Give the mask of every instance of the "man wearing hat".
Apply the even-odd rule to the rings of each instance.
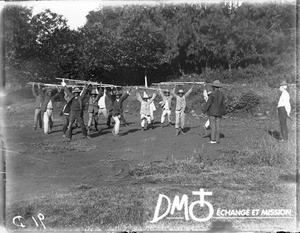
[[[90,132],[93,121],[94,121],[94,123],[96,131],[98,131],[98,111],[99,109],[98,102],[100,98],[103,94],[102,95],[101,86],[99,91],[98,91],[95,86],[91,91],[88,100],[88,111],[89,115],[88,126],[88,133]]]
[[[66,137],[67,136],[66,133],[68,129],[70,116],[70,104],[69,106],[68,103],[71,99],[70,96],[67,95],[65,91],[64,96],[64,105],[63,107],[60,115],[63,117],[63,127],[62,129],[63,133],[63,137]],[[68,109],[67,107],[68,106]]]
[[[290,97],[289,93],[287,91],[287,83],[288,82],[284,81],[280,84],[279,90],[281,91],[281,95],[279,99],[277,108],[278,112],[279,121],[281,134],[281,141],[287,141],[288,139],[288,134],[287,121],[286,123],[287,117],[290,117],[291,110]]]
[[[161,89],[161,87],[159,84],[159,93],[162,98],[162,101],[160,102],[161,106],[163,109],[161,119],[161,128],[163,128],[165,119],[166,114],[167,115],[168,123],[169,127],[171,124],[171,117],[170,119],[171,113],[171,102],[173,97],[174,96],[170,95],[170,91],[168,89],[163,93]],[[175,87],[173,91],[174,93],[175,89]]]
[[[184,93],[184,92],[181,88],[178,92],[178,96],[177,94],[175,94],[176,85],[172,91],[171,92],[172,96],[176,98],[176,104],[175,115],[176,119],[175,121],[176,135],[179,135],[181,131],[184,134],[185,117],[186,99],[190,94],[191,93],[194,86],[194,82],[191,88],[190,88],[188,92]]]
[[[111,113],[113,118],[115,122],[114,128],[113,128],[112,132],[114,136],[117,136],[119,132],[120,127],[120,123],[121,115],[123,110],[122,109],[123,101],[129,96],[131,89],[128,89],[130,90],[123,94],[119,92],[115,93],[115,98],[112,103],[112,109]]]
[[[87,131],[82,117],[83,105],[83,99],[87,91],[87,86],[84,86],[83,90],[82,91],[78,88],[73,89],[72,93],[70,92],[66,86],[66,84],[63,79],[62,85],[64,90],[70,98],[70,100],[67,104],[66,108],[70,109],[68,133],[68,136],[71,141],[72,137],[72,128],[73,124],[77,118],[77,122],[81,128],[83,136],[89,138],[88,134],[87,136]]]
[[[204,84],[203,96],[205,101],[206,102],[207,102],[209,97],[212,92],[212,86],[210,85],[206,85]],[[204,135],[207,136],[207,132],[210,128],[210,123],[208,118],[203,127],[204,129]]]
[[[152,95],[151,100],[145,91],[143,94],[143,96],[142,98],[139,92],[139,88],[137,88],[137,93],[136,91],[137,99],[141,104],[140,114],[141,118],[141,123],[142,131],[143,131],[148,128],[148,124],[149,126],[151,123],[151,114],[150,105],[154,100],[155,99],[157,94],[156,92]],[[146,124],[147,122],[147,125]]]
[[[60,94],[59,90],[54,96],[53,93],[54,89],[50,89],[46,91],[44,100],[41,107],[41,111],[43,115],[44,129],[44,133],[47,134],[51,133],[53,124],[53,109],[55,101],[60,95]],[[57,89],[58,91],[58,86]]]
[[[39,128],[42,128],[42,120],[41,107],[43,102],[44,96],[44,94],[41,88],[39,83],[37,84],[38,88],[37,91],[35,88],[33,83],[32,86],[32,90],[33,96],[34,96],[36,100],[35,105],[34,124],[33,128],[35,131],[37,127],[39,124]]]
[[[224,93],[220,92],[220,88],[222,87],[221,83],[219,80],[215,80],[212,84],[213,91],[212,92],[209,96],[209,97],[204,107],[203,112],[208,114],[210,123],[211,131],[211,139],[210,143],[213,144],[218,143],[220,138],[220,127],[221,117],[226,114],[225,98]]]
[[[107,128],[111,128],[112,111],[114,109],[112,108],[114,100],[116,99],[116,94],[115,96],[116,91],[112,88],[108,89],[110,90],[106,90],[106,95],[105,100],[104,98],[107,114],[107,124],[106,122]]]

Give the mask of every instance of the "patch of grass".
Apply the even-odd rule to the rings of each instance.
[[[22,222],[28,227],[25,229],[35,229],[31,216],[37,216],[38,213],[42,213],[45,217],[44,223],[48,230],[51,229],[85,229],[92,226],[96,228],[105,229],[123,224],[126,224],[134,226],[142,225],[144,222],[144,218],[145,210],[143,206],[143,199],[145,199],[145,193],[139,188],[132,188],[119,186],[115,187],[109,186],[111,187],[103,187],[100,189],[90,188],[92,189],[81,189],[77,191],[65,194],[53,194],[42,197],[38,197],[33,200],[22,201],[14,203],[7,208],[8,229],[18,229],[11,221],[14,216],[20,215],[23,217]]]

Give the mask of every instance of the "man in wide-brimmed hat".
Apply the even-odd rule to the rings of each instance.
[[[131,89],[131,87],[129,90],[122,94],[122,93],[118,91],[118,92],[115,93],[115,98],[112,103],[112,110],[111,112],[113,120],[114,118],[115,123],[114,127],[112,131],[112,132],[114,136],[118,136],[120,127],[120,122],[121,116],[123,109],[122,110],[123,101],[129,96]]]
[[[218,143],[220,138],[220,124],[222,116],[226,114],[225,98],[224,93],[220,92],[220,88],[223,86],[219,80],[215,80],[212,84],[212,86],[213,90],[208,99],[203,109],[203,113],[207,113],[209,117],[210,124],[211,130],[211,139],[210,143],[213,144]]]
[[[73,89],[72,93],[70,92],[66,86],[66,84],[63,79],[62,84],[63,88],[66,93],[70,98],[70,100],[67,104],[66,108],[70,110],[69,120],[68,133],[68,137],[71,141],[72,137],[72,128],[73,124],[77,118],[77,122],[81,128],[83,136],[89,138],[82,116],[83,106],[83,99],[87,91],[87,85],[85,85],[82,91],[78,88],[77,87]]]
[[[178,135],[182,132],[184,134],[185,117],[186,99],[192,91],[193,88],[195,84],[194,82],[192,86],[188,91],[189,92],[184,93],[184,92],[181,88],[178,92],[178,94],[175,94],[176,85],[172,91],[171,89],[171,95],[176,98],[176,104],[175,115],[176,119],[175,121],[176,135]]]
[[[289,118],[291,111],[290,96],[287,90],[287,87],[288,85],[286,81],[283,81],[280,85],[279,90],[281,91],[281,95],[279,99],[277,108],[278,112],[279,121],[281,134],[281,140],[283,141],[287,141],[288,139],[288,132],[287,123],[286,121],[288,116]]]
[[[153,94],[151,98],[150,99],[146,92],[144,92],[142,98],[139,92],[139,88],[137,88],[137,93],[136,91],[137,99],[141,104],[140,114],[141,118],[141,123],[142,131],[143,131],[148,128],[148,126],[149,124],[151,128],[152,127],[151,122],[151,114],[150,105],[154,100],[156,98],[157,94],[156,92]]]
[[[57,93],[53,95],[53,93],[54,89],[49,89],[45,92],[45,96],[41,107],[41,111],[43,115],[44,131],[45,134],[48,134],[52,132],[53,122],[53,109],[55,101],[60,96],[60,92],[57,92]],[[56,89],[59,90],[58,86]]]
[[[166,115],[167,115],[168,123],[169,127],[171,124],[171,102],[174,96],[170,95],[170,91],[168,89],[163,92],[160,85],[159,86],[159,93],[162,98],[162,101],[160,103],[163,110],[162,112],[161,119],[161,128],[165,127],[164,126],[164,123]],[[173,90],[174,93],[175,89],[175,87]]]
[[[98,102],[100,98],[103,94],[101,90],[101,85],[99,91],[98,91],[97,87],[93,87],[93,88],[89,95],[88,102],[88,111],[89,115],[88,126],[88,133],[90,132],[93,121],[94,121],[94,123],[96,131],[98,131],[98,111],[99,109]]]

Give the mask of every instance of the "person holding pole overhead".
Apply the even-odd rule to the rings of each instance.
[[[42,124],[43,124],[42,120],[42,116],[41,107],[43,102],[44,96],[44,94],[41,88],[39,82],[37,85],[38,88],[36,92],[34,85],[35,85],[33,82],[32,86],[32,90],[33,96],[34,96],[36,100],[35,105],[34,124],[33,129],[36,130],[38,125],[40,129],[41,127],[42,129]]]
[[[159,86],[159,93],[162,98],[162,100],[160,104],[163,109],[161,117],[161,128],[165,127],[164,126],[164,123],[166,115],[167,115],[168,122],[168,126],[172,125],[171,124],[171,102],[173,97],[174,96],[170,95],[170,91],[168,89],[163,92],[160,85]],[[175,89],[175,87],[173,90],[174,93]]]
[[[115,98],[112,103],[112,110],[111,112],[113,120],[114,118],[115,123],[114,127],[112,131],[112,132],[114,136],[118,136],[120,127],[120,122],[121,118],[123,101],[129,96],[131,90],[130,88],[127,92],[123,93],[123,94],[118,91],[119,92],[115,93]],[[110,95],[108,92],[108,96]]]
[[[137,86],[137,93],[136,91],[137,99],[141,104],[140,115],[141,119],[141,123],[142,131],[143,131],[148,128],[148,126],[149,124],[151,128],[152,127],[151,122],[151,114],[150,105],[154,100],[156,97],[156,92],[153,94],[151,99],[149,99],[149,97],[146,92],[143,93],[143,97],[142,98],[139,92],[139,88]]]
[[[171,95],[176,98],[176,102],[175,115],[176,119],[175,121],[176,135],[178,136],[181,132],[184,134],[185,134],[184,130],[185,120],[185,113],[186,103],[186,99],[190,94],[195,84],[195,82],[193,82],[193,84],[191,88],[190,88],[188,92],[184,93],[184,92],[181,88],[178,92],[178,96],[176,93],[175,95],[176,84],[173,91],[172,89],[171,91]]]
[[[89,95],[88,101],[88,111],[89,115],[88,126],[88,134],[90,133],[92,124],[94,120],[95,130],[98,131],[98,112],[99,108],[98,103],[99,100],[102,95],[101,87],[101,83],[100,85],[100,88],[98,92],[97,87],[94,87],[91,91]]]
[[[46,90],[45,97],[41,106],[41,111],[43,115],[44,129],[44,133],[47,134],[51,133],[52,132],[53,122],[53,109],[55,101],[55,99],[59,98],[60,94],[58,86],[55,88],[59,91],[54,95],[53,94],[53,89]]]
[[[78,123],[82,130],[82,133],[85,138],[91,138],[87,135],[87,131],[82,117],[83,106],[83,98],[84,98],[87,91],[87,85],[85,85],[82,91],[78,88],[73,89],[72,93],[70,92],[66,86],[66,84],[63,79],[62,84],[64,90],[71,99],[70,100],[67,104],[66,108],[70,108],[69,124],[68,131],[68,137],[71,141],[72,139],[72,126],[76,119],[77,119],[77,123]]]

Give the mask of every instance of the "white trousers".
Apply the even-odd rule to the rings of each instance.
[[[161,119],[161,123],[164,123],[165,119],[166,114],[167,116],[168,122],[171,123],[171,117],[170,119],[171,114],[171,110],[168,110],[164,109],[162,113]]]
[[[209,118],[205,123],[205,125],[204,125],[207,130],[210,125],[210,123]]]
[[[114,119],[115,123],[113,131],[116,133],[114,134],[118,134],[119,133],[120,125],[120,115],[115,116],[111,117]]]
[[[151,117],[149,115],[141,114],[141,126],[144,127],[145,127],[146,121],[149,125],[151,122]]]
[[[47,134],[51,132],[52,131],[53,119],[53,110],[47,109],[45,113],[44,111],[43,119],[44,123],[44,133]]]
[[[180,128],[183,129],[185,124],[185,112],[181,111],[175,111],[176,120],[175,121],[175,127],[176,129]]]

